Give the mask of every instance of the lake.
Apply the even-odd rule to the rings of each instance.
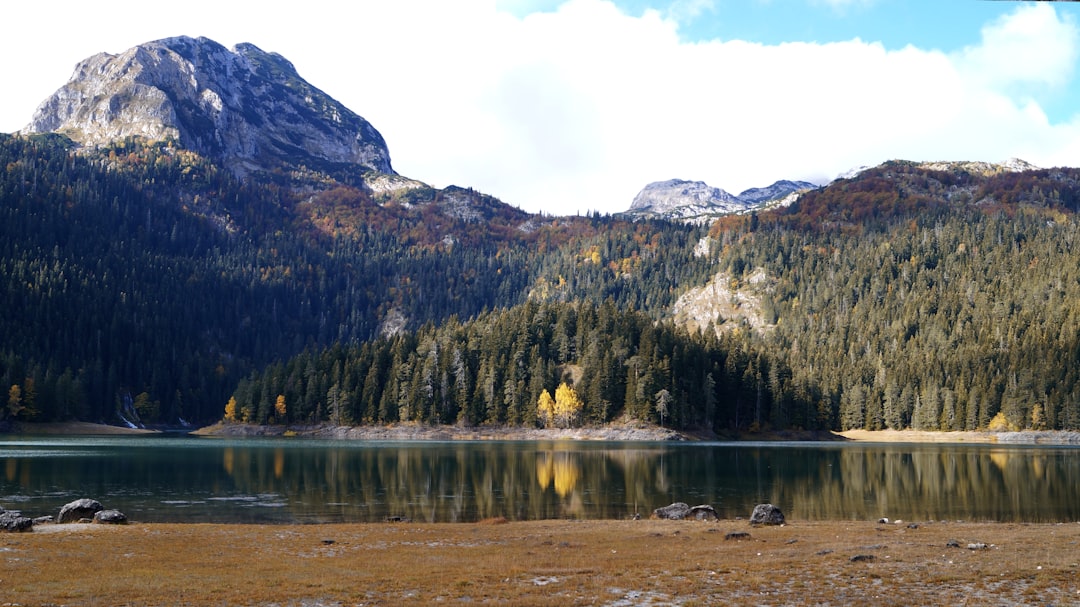
[[[294,439],[234,439],[169,436],[139,437],[46,437],[0,436],[0,507],[34,516],[56,513],[61,505],[79,497],[91,497],[139,522],[317,523],[384,521],[390,516],[433,522],[468,522],[500,516],[513,520],[561,518],[621,519],[678,501],[694,504],[712,504],[723,518],[748,517],[756,503],[777,504],[790,519],[872,519],[1061,522],[1080,521],[1080,447],[915,444],[591,442],[379,442]]]

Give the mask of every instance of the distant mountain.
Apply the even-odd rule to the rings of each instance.
[[[896,160],[885,162],[877,167],[861,166],[853,168],[839,175],[834,181],[855,179],[863,172],[880,167],[899,164],[914,166],[924,170],[963,173],[975,177],[987,177],[1004,173],[1017,173],[1021,172],[1039,170],[1037,166],[1018,158],[1012,158],[1003,162],[995,163],[980,161],[939,161],[915,162]]]
[[[393,175],[389,152],[383,137],[370,123],[300,77],[291,63],[278,54],[265,52],[251,44],[238,44],[232,51],[207,38],[176,37],[140,44],[118,55],[102,53],[79,62],[70,81],[40,105],[23,134],[58,132],[83,145],[100,146],[133,136],[153,140],[176,139],[181,146],[216,161],[238,175],[284,168],[354,165],[361,170]]]
[[[1037,166],[1018,158],[1012,158],[1000,163],[994,163],[978,161],[944,161],[919,163],[918,168],[937,171],[962,172],[975,176],[988,177],[1005,173],[1015,173],[1039,170]]]
[[[814,184],[807,182],[782,180],[764,188],[751,188],[736,196],[720,188],[712,187],[703,182],[673,179],[648,184],[635,198],[625,215],[635,218],[657,218],[694,223],[704,223],[720,216],[747,212],[751,210],[783,204],[790,204],[798,194],[817,188]]]
[[[970,207],[994,210],[1004,206],[1011,209],[1028,207],[1064,209],[1074,213],[1080,209],[1080,172],[1072,168],[1039,169],[1021,160],[1015,159],[1002,163],[960,161],[940,162],[918,162],[895,160],[851,173],[802,196],[791,206],[777,210],[776,215],[788,225],[814,229],[841,226],[863,229],[870,226],[880,229],[899,218],[955,211]]]

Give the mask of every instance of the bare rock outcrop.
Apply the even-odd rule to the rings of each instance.
[[[334,165],[358,165],[376,173],[394,174],[384,138],[370,123],[300,77],[289,60],[244,42],[230,50],[210,39],[181,36],[143,43],[117,55],[101,53],[79,62],[70,81],[41,104],[23,133],[59,132],[80,143],[96,147],[134,136],[154,141],[172,138],[183,147],[221,162],[238,175],[281,167],[309,166],[320,161]]]

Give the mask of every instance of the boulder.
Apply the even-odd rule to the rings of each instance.
[[[58,516],[56,522],[61,524],[77,522],[81,519],[86,518],[91,518],[98,512],[103,510],[103,506],[96,500],[83,498],[69,503],[65,505],[61,508]]]
[[[785,517],[781,510],[777,507],[771,504],[758,504],[753,511],[750,520],[750,524],[755,526],[762,525],[781,525],[785,524]]]
[[[653,511],[653,518],[659,519],[676,520],[681,520],[687,517],[690,513],[691,509],[689,505],[681,502],[677,502],[664,507],[658,508]]]
[[[22,516],[16,512],[5,512],[0,513],[0,532],[21,532],[32,531],[33,523],[32,519]]]
[[[718,516],[714,508],[710,505],[701,505],[690,507],[687,503],[677,502],[665,507],[654,509],[652,518],[656,519],[679,520],[690,518],[698,520],[718,520]]]
[[[93,523],[98,524],[127,524],[126,516],[118,510],[109,509],[107,510],[101,510],[95,513],[93,519]]]
[[[720,519],[714,508],[710,505],[698,505],[691,508],[690,511],[689,516],[700,521],[706,521],[710,520],[714,521]]]

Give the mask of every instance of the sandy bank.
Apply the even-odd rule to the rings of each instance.
[[[1029,431],[1007,432],[970,431],[956,432],[937,432],[910,430],[886,430],[878,431],[856,430],[835,433],[849,440],[867,442],[900,443],[965,443],[988,444],[1017,444],[1080,445],[1080,432],[1056,431]]]

